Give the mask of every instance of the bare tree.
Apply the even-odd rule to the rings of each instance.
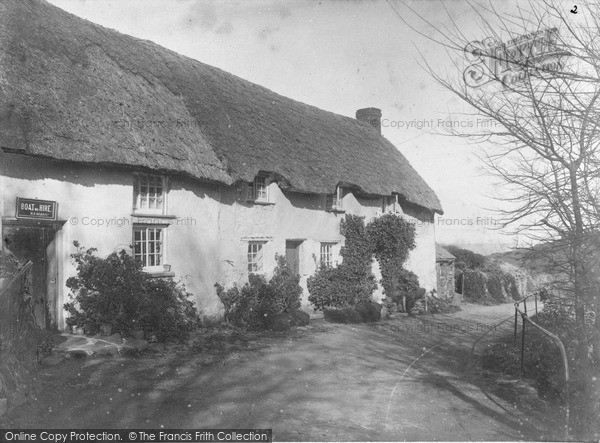
[[[532,244],[548,244],[543,250],[551,255],[552,272],[561,277],[562,289],[573,302],[576,326],[578,375],[591,383],[590,364],[600,364],[600,299],[599,292],[600,220],[600,4],[577,2],[580,14],[575,21],[574,14],[562,4],[551,0],[533,0],[524,7],[522,3],[511,13],[500,12],[491,4],[471,4],[473,16],[478,18],[480,38],[468,37],[447,10],[446,27],[436,27],[409,4],[389,3],[395,10],[406,8],[401,17],[412,17],[411,22],[404,19],[408,26],[446,48],[458,75],[439,74],[423,57],[423,66],[442,86],[455,94],[471,107],[473,118],[488,118],[496,124],[466,132],[454,130],[453,135],[471,138],[487,147],[483,158],[486,166],[503,181],[502,198],[510,204],[502,213],[504,227],[513,227],[515,231],[528,237]],[[586,327],[586,309],[596,313],[594,333],[590,341]],[[414,17],[430,28],[427,33],[414,28]]]

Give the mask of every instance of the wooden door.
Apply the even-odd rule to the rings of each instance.
[[[46,248],[46,255],[45,259],[46,271],[46,301],[50,316],[52,321],[60,327],[58,323],[59,311],[62,311],[62,306],[59,306],[58,299],[58,265],[57,242],[56,236],[50,242]]]
[[[295,274],[299,274],[299,266],[300,262],[299,251],[302,241],[288,240],[286,243],[286,255],[285,257],[288,264],[292,270]]]

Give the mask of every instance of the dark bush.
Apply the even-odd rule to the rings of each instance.
[[[402,268],[393,278],[395,282],[394,284],[395,290],[391,297],[386,290],[385,294],[386,296],[385,303],[389,310],[393,311],[396,309],[400,311],[404,311],[404,302],[406,302],[407,310],[409,312],[417,298],[415,293],[419,290],[419,284],[418,277],[411,271]]]
[[[281,312],[273,315],[269,318],[268,323],[268,328],[278,332],[289,330],[292,325],[291,322],[291,317],[290,313]]]
[[[71,290],[70,297],[72,301],[63,306],[70,315],[66,323],[70,325],[84,327],[88,334],[98,333],[102,324],[110,324],[114,332],[119,332],[124,335],[143,326],[149,327],[160,340],[181,337],[196,326],[199,322],[197,311],[184,288],[170,279],[155,279],[142,270],[142,265],[124,250],[110,254],[105,258],[95,257],[96,248],[85,249],[76,242],[77,252],[71,255],[77,266],[77,276],[68,278],[67,285]]]
[[[429,298],[428,301],[428,305],[427,307],[429,312],[433,314],[444,313],[452,313],[460,311],[460,307],[452,304],[451,301],[439,298]]]
[[[328,308],[338,308],[353,307],[360,303],[370,300],[376,286],[374,277],[371,272],[372,248],[365,232],[364,218],[347,214],[340,224],[340,231],[345,237],[345,245],[340,249],[343,260],[341,264],[335,268],[331,268],[321,265],[315,274],[308,279],[307,284],[310,295],[308,299],[318,311]]]
[[[489,301],[490,299],[489,295],[487,292],[487,277],[485,273],[479,270],[465,270],[463,273],[463,294],[468,301],[477,302]]]
[[[194,303],[189,299],[190,295],[183,285],[179,285],[171,279],[148,279],[147,284],[147,296],[140,312],[140,324],[151,329],[159,341],[175,338],[181,338],[198,326],[199,320]]]
[[[406,312],[413,313],[415,306],[419,301],[423,300],[426,294],[426,289],[418,287],[416,290],[411,290],[406,293]],[[417,307],[417,310],[420,310],[422,305],[424,311],[424,302]]]
[[[348,285],[348,281],[346,277],[346,271],[342,265],[335,268],[331,268],[321,265],[315,274],[307,279],[307,284],[309,295],[308,299],[317,311],[330,307],[340,308],[349,306],[350,300],[346,292]]]
[[[245,327],[252,329],[263,329],[267,327],[271,319],[270,317],[282,311],[278,312],[274,304],[269,301],[273,302],[275,298],[274,294],[264,277],[260,275],[250,274],[249,281],[241,288],[235,286],[225,291],[221,285],[217,284],[215,285],[219,298],[224,302],[225,308],[225,318],[236,326]],[[225,302],[229,302],[229,307]]]
[[[403,300],[410,292],[418,289],[419,285],[417,276],[403,267],[411,251],[416,247],[415,236],[415,225],[394,214],[386,214],[371,221],[367,226],[366,231],[373,248],[373,253],[379,264],[382,276],[381,282],[388,305],[404,306]],[[414,302],[408,302],[412,306]]]
[[[325,320],[334,323],[360,323],[362,319],[359,313],[354,308],[350,307],[338,309],[324,309],[324,316]]]
[[[276,255],[276,266],[269,284],[273,292],[277,298],[276,302],[278,306],[278,310],[283,310],[283,312],[290,312],[299,309],[301,305],[302,288],[299,284],[300,276],[294,273],[286,262],[285,257]]]
[[[500,303],[506,301],[506,294],[504,289],[502,271],[496,270],[486,272],[487,276],[486,286],[488,293],[493,300]]]
[[[406,294],[411,292],[418,291],[420,287],[418,277],[416,274],[411,271],[402,268],[398,275],[399,292],[402,294]]]
[[[294,310],[293,309],[290,313],[292,326],[304,326],[308,325],[310,319],[310,315],[306,312],[298,309]]]
[[[275,331],[285,331],[295,326],[305,326],[309,323],[310,315],[302,310],[297,309],[289,312],[283,312],[270,316],[267,323],[267,327]]]
[[[381,318],[381,305],[373,301],[368,302],[359,304],[354,308],[361,318],[362,322],[378,322]]]
[[[485,264],[485,257],[482,255],[469,250],[452,245],[448,246],[444,246],[446,250],[456,257],[456,266],[461,262],[460,269],[468,269],[472,270],[476,269],[483,268]]]
[[[300,308],[302,289],[299,284],[300,277],[293,273],[285,261],[284,257],[276,256],[277,265],[274,271],[273,276],[269,282],[261,275],[250,274],[248,283],[240,288],[235,285],[227,290],[219,284],[215,284],[217,295],[224,304],[225,314],[225,319],[237,326],[253,329],[261,329],[272,328],[275,316],[282,313],[290,313]]]
[[[499,303],[507,301],[511,299],[516,300],[520,299],[517,282],[513,275],[504,271],[498,267],[491,265],[484,270],[487,277],[486,285],[490,298]]]
[[[410,289],[402,287],[402,272],[406,272],[403,267],[411,251],[416,247],[415,238],[415,225],[394,214],[385,214],[373,220],[366,226],[366,233],[372,246],[374,257],[379,263],[382,277],[381,282],[386,296],[397,302],[403,293]]]

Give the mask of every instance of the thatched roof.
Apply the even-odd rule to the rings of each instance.
[[[457,258],[447,250],[438,244],[436,242],[436,261],[453,261]]]
[[[436,195],[396,148],[367,124],[292,100],[218,69],[180,55],[152,43],[121,34],[78,18],[40,0],[0,0],[0,143],[5,147],[24,150],[27,154],[88,163],[115,163],[180,173],[203,179],[231,184],[239,180],[250,181],[260,171],[273,172],[293,190],[315,193],[332,193],[340,182],[350,184],[367,194],[386,195],[397,193],[410,202],[440,212],[441,206]]]

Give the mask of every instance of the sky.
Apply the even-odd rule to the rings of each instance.
[[[437,83],[425,68],[426,63],[436,72],[460,79],[462,68],[453,64],[445,49],[431,40],[434,31],[423,19],[439,29],[455,24],[470,38],[477,41],[487,35],[477,24],[478,4],[461,0],[366,0],[362,1],[272,0],[215,1],[205,0],[48,0],[54,5],[93,22],[139,38],[145,39],[268,88],[282,95],[339,114],[354,117],[357,109],[373,106],[382,110],[382,134],[400,150],[440,198],[444,212],[435,222],[437,241],[443,244],[455,244],[486,254],[524,245],[523,240],[499,228],[501,218],[496,210],[502,207],[503,187],[484,169],[478,153],[483,147],[449,135],[447,125],[460,125],[476,128],[493,123],[466,115],[472,111],[462,101]],[[499,11],[516,11],[518,4],[515,0],[493,2]],[[574,6],[565,2],[565,8]]]

